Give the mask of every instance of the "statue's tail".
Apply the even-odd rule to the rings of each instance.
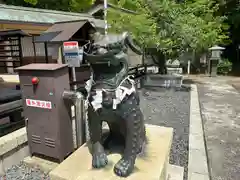
[[[126,36],[125,40],[129,48],[134,52],[139,55],[142,55],[143,53],[142,49],[140,48],[142,47],[140,47],[134,43],[132,38],[131,37],[128,33],[124,33],[125,38]]]
[[[106,60],[104,59],[111,58],[115,55],[119,53],[119,50],[113,49],[115,50],[111,50],[107,52],[104,54],[92,55],[94,54],[89,54],[85,52],[84,51],[85,58],[86,60],[92,63],[99,62],[103,62],[107,63],[108,62],[103,60]]]

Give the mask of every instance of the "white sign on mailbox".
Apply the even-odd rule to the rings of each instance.
[[[52,103],[49,101],[36,100],[32,99],[26,99],[26,104],[27,106],[40,108],[47,109],[52,109]]]
[[[64,54],[65,60],[69,67],[80,67],[81,61],[82,63],[83,55],[83,50],[81,47],[80,49],[77,41],[70,41],[68,42],[64,42],[63,45]]]

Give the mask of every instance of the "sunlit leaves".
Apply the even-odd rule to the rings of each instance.
[[[67,11],[80,12],[84,11],[87,9],[88,9],[94,4],[95,0],[58,0],[60,1],[52,0],[24,0],[25,2],[35,6],[38,7],[49,8],[47,9],[62,10]]]
[[[225,33],[228,27],[223,23],[224,17],[217,16],[215,12],[219,9],[219,4],[217,1],[209,0],[186,0],[181,3],[176,3],[176,1],[170,0],[109,0],[107,1],[119,7],[134,11],[139,14],[129,14],[109,8],[108,11],[108,24],[110,24],[110,31],[120,33],[124,31],[129,31],[143,46],[150,47],[155,47],[169,53],[183,52],[189,50],[200,51],[216,44],[223,43],[227,37]],[[23,0],[38,7],[42,7],[52,9],[79,12],[86,10],[96,1],[94,0],[58,0],[60,1],[52,0]],[[233,13],[232,18],[235,22],[239,17],[238,13]]]
[[[117,4],[118,6],[137,11],[140,15],[132,15],[121,13],[111,10],[108,11],[108,20],[111,25],[111,30],[113,31],[120,32],[126,30],[130,31],[133,35],[136,38],[145,46],[156,47],[170,53],[174,51],[183,52],[191,49],[195,51],[206,49],[213,45],[223,42],[227,37],[225,34],[225,29],[227,28],[223,23],[224,17],[219,17],[214,15],[214,12],[218,9],[218,5],[211,0],[199,0],[185,1],[185,3],[176,3],[175,1],[167,0],[153,0],[149,1],[145,0],[134,0],[134,5],[132,0],[120,0]]]
[[[38,2],[38,0],[24,0],[25,2],[31,4],[36,5]]]

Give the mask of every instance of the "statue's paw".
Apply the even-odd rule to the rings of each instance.
[[[114,173],[119,176],[121,177],[125,177],[129,176],[132,172],[134,168],[134,163],[130,158],[129,160],[127,159],[121,158],[123,159],[120,159],[114,167]]]
[[[93,154],[92,159],[92,164],[93,168],[101,168],[105,167],[108,163],[107,155],[103,152],[104,153],[99,153]]]
[[[136,151],[137,154],[140,154],[141,153],[143,148],[141,147],[139,147]]]

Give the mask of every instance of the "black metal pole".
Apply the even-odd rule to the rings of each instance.
[[[65,63],[65,57],[63,53],[64,52],[63,49],[63,41],[61,44],[61,55],[62,63]]]
[[[22,61],[23,57],[22,48],[21,38],[22,37],[18,36],[19,46],[19,50],[20,62],[20,66],[22,66]]]
[[[140,88],[144,87],[144,85],[146,81],[147,67],[145,63],[145,56],[146,50],[144,45],[143,49],[142,58],[142,65],[144,65],[144,77],[140,79]]]
[[[32,40],[34,53],[34,61],[36,64],[36,48],[34,40],[34,36],[32,36]]]
[[[46,59],[46,63],[49,63],[48,55],[48,51],[47,42],[44,42],[45,54]]]

